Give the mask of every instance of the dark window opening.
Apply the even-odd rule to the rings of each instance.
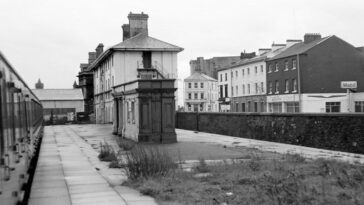
[[[151,57],[151,52],[149,51],[144,51],[142,55],[143,61],[143,67],[145,68],[149,68],[153,67],[151,65],[152,62]]]

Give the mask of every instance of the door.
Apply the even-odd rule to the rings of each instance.
[[[143,61],[143,68],[152,68],[151,63],[152,59],[151,61],[151,52],[149,51],[144,51],[142,55]]]

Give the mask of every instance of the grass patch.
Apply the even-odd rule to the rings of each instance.
[[[136,144],[137,143],[129,139],[123,138],[117,138],[117,141],[118,145],[122,150],[127,151],[131,150]]]
[[[307,160],[298,155],[284,155],[283,157],[275,159],[267,159],[253,152],[251,159],[241,163],[223,164],[207,164],[202,158],[193,172],[187,172],[169,167],[169,171],[165,171],[161,174],[151,175],[147,177],[135,177],[130,179],[127,183],[127,185],[137,189],[142,193],[156,198],[160,204],[171,204],[175,203],[184,204],[220,204],[224,203],[231,204],[302,204],[363,204],[364,200],[364,169],[363,165],[353,165],[341,162],[325,160],[321,159],[317,160]],[[196,173],[206,172],[212,173],[210,177],[197,178],[193,177]],[[143,173],[138,176],[144,176]]]
[[[100,152],[98,156],[98,157],[101,161],[105,161],[108,162],[117,161],[117,157],[116,154],[111,146],[107,142],[101,143],[100,141]]]

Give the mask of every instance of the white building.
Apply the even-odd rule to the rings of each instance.
[[[184,111],[203,112],[218,112],[218,97],[217,80],[206,75],[201,73],[195,73],[188,77],[184,81]]]

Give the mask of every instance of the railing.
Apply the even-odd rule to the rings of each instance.
[[[138,77],[140,79],[176,79],[176,74],[165,72],[162,65],[156,61],[154,61],[154,64],[149,68],[145,68],[143,62],[141,61],[137,61]]]

